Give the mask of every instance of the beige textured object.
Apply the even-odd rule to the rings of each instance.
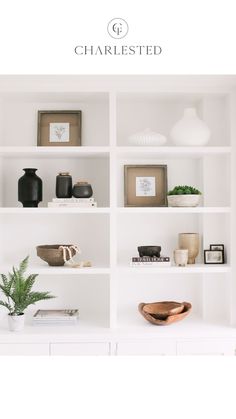
[[[174,252],[174,261],[177,266],[186,266],[188,262],[188,249],[175,249]]]
[[[199,252],[200,242],[198,233],[179,233],[179,248],[182,249],[188,249],[188,264],[195,264],[195,259],[197,256]]]
[[[169,207],[195,207],[199,205],[200,197],[202,195],[198,194],[185,194],[181,195],[169,195],[167,196],[168,204]]]

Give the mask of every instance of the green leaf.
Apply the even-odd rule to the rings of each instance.
[[[8,309],[10,313],[14,310],[13,309],[10,304],[1,300],[0,301],[0,305]]]
[[[175,195],[196,194],[200,195],[202,193],[199,190],[191,186],[185,185],[177,185],[179,186],[175,186],[174,189],[170,190],[168,193],[168,195]]]
[[[6,297],[8,301],[1,301],[0,304],[8,309],[11,313],[18,314],[23,313],[24,311],[29,305],[34,304],[38,301],[50,299],[55,297],[48,292],[33,292],[32,289],[38,274],[32,274],[25,278],[25,273],[27,269],[29,257],[28,255],[20,264],[18,269],[13,266],[12,271],[6,276],[5,274],[1,274],[1,278],[0,289]]]
[[[27,256],[20,264],[19,268],[19,272],[18,270],[20,276],[22,276],[26,271],[28,266],[29,256]]]

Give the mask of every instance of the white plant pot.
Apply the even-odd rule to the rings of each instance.
[[[210,131],[208,127],[204,121],[199,118],[196,112],[196,108],[187,108],[184,110],[184,114],[181,120],[176,123],[172,129],[170,135],[175,145],[180,146],[202,146],[206,145],[209,141],[210,137]]]
[[[167,196],[168,204],[169,207],[195,207],[199,205],[200,199],[200,195],[198,194],[185,194],[181,195],[169,195]]]
[[[24,326],[25,315],[23,314],[19,315],[8,315],[8,319],[9,329],[11,331],[19,331],[23,330]]]
[[[140,132],[136,133],[132,135],[128,138],[128,141],[131,146],[160,146],[165,144],[167,140],[165,136],[156,132],[152,131],[148,128]]]

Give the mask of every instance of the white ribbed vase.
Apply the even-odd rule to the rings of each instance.
[[[166,137],[159,133],[155,132],[148,128],[146,128],[146,129],[140,132],[136,133],[132,135],[128,138],[128,141],[131,146],[160,146],[165,144],[167,140]]]
[[[175,124],[170,133],[173,143],[178,146],[202,146],[206,145],[209,141],[211,132],[205,122],[198,117],[197,113],[195,108],[185,108],[183,118]]]

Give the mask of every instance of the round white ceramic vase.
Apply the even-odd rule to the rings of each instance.
[[[19,331],[23,330],[24,326],[25,315],[23,314],[19,314],[21,315],[8,315],[8,320],[9,330],[12,331]]]
[[[209,141],[210,137],[210,131],[208,127],[205,122],[198,117],[197,113],[195,108],[187,108],[184,110],[184,114],[181,120],[176,123],[172,129],[170,135],[174,144],[178,146],[202,146],[206,145]]]

